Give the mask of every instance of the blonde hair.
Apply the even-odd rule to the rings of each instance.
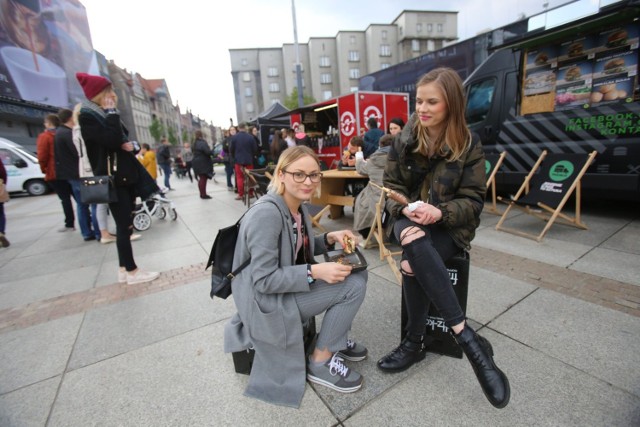
[[[268,187],[269,190],[273,190],[280,195],[284,194],[284,184],[280,178],[280,172],[285,172],[288,166],[300,159],[306,156],[312,157],[316,162],[320,170],[320,162],[316,153],[309,147],[301,145],[301,146],[290,147],[282,151],[274,171],[273,178]]]
[[[453,69],[442,67],[432,70],[421,77],[416,84],[416,88],[427,84],[434,83],[438,86],[442,93],[447,107],[447,116],[445,120],[443,131],[439,134],[435,141],[431,141],[426,127],[422,126],[419,120],[416,120],[413,126],[413,131],[418,142],[416,151],[426,156],[429,152],[429,145],[434,144],[434,153],[444,157],[449,161],[455,161],[459,159],[470,145],[471,135],[466,123],[465,112],[465,99],[462,81],[459,76]]]
[[[116,106],[118,102],[118,98],[117,94],[113,88],[112,85],[107,85],[103,90],[93,97],[90,101],[100,106],[102,105],[102,101],[106,94],[106,93],[111,91],[114,93]]]

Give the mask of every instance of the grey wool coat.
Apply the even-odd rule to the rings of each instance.
[[[371,227],[375,216],[375,206],[379,199],[381,190],[370,184],[372,182],[382,187],[382,184],[384,171],[387,161],[388,154],[391,147],[387,146],[379,149],[373,153],[367,161],[358,159],[356,162],[356,170],[359,174],[369,176],[369,182],[366,187],[362,190],[355,201],[354,220],[354,230],[360,230]]]
[[[294,293],[311,291],[308,283],[306,265],[295,265],[292,216],[282,197],[270,191],[258,200],[242,219],[234,255],[234,269],[251,256],[251,262],[232,282],[232,295],[238,312],[225,324],[224,351],[228,353],[245,350],[252,347],[256,350],[249,382],[244,394],[270,403],[299,408],[305,390],[306,374],[306,364],[302,330],[302,322]],[[309,239],[311,254],[321,254],[324,250],[324,236]],[[306,230],[313,230],[309,215],[303,203],[301,210]],[[265,201],[273,201],[276,205]]]

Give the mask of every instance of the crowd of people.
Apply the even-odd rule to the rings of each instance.
[[[224,348],[227,353],[255,349],[255,357],[245,394],[271,403],[299,407],[307,380],[346,393],[359,390],[364,377],[346,364],[367,358],[368,348],[349,337],[351,325],[366,295],[367,270],[355,272],[352,265],[336,262],[316,262],[314,256],[340,245],[348,252],[353,251],[361,237],[367,237],[383,185],[399,196],[386,202],[389,219],[386,225],[402,248],[401,271],[407,316],[406,335],[397,346],[379,360],[376,367],[387,373],[401,372],[425,358],[426,317],[431,303],[437,308],[454,338],[466,355],[487,400],[498,409],[506,406],[511,398],[508,378],[495,364],[492,345],[469,325],[452,288],[445,261],[469,248],[478,226],[486,192],[483,153],[478,136],[470,133],[465,123],[463,84],[455,71],[441,67],[424,75],[416,84],[416,110],[405,123],[401,118],[391,119],[383,131],[374,117],[367,121],[368,130],[352,138],[340,160],[340,167],[353,168],[369,182],[355,197],[353,230],[339,230],[315,236],[306,202],[310,201],[322,180],[322,165],[303,127],[275,130],[267,141],[262,141],[256,128],[243,123],[225,130],[220,153],[215,155],[199,130],[192,142],[186,142],[174,160],[170,143],[165,138],[155,153],[147,143],[138,149],[130,139],[117,111],[117,97],[110,82],[103,77],[80,73],[76,76],[87,98],[74,111],[64,110],[44,118],[45,131],[38,137],[38,155],[44,175],[62,202],[64,218],[60,232],[74,231],[75,219],[71,199],[75,199],[79,226],[84,240],[116,241],[119,262],[118,281],[132,285],[156,279],[159,273],[141,270],[134,261],[132,246],[132,215],[136,198],[162,197],[156,182],[158,167],[162,172],[165,188],[170,191],[171,164],[179,162],[192,182],[196,177],[200,198],[208,201],[207,181],[213,177],[214,157],[224,164],[227,190],[237,192],[236,200],[242,200],[250,188],[245,188],[244,171],[274,165],[269,191],[248,211],[241,222],[234,266],[249,258],[252,262],[233,279],[232,286],[237,312],[225,326]],[[89,175],[113,175],[118,200],[100,206],[83,204],[79,192],[80,178]],[[306,359],[301,324],[322,313],[324,318],[314,346]],[[103,215],[108,208],[116,223],[116,234],[110,234]],[[4,211],[0,205],[0,244],[8,246],[4,232]],[[0,178],[7,179],[0,168]]]

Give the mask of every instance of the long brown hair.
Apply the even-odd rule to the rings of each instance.
[[[447,158],[448,161],[456,161],[461,157],[470,144],[471,136],[466,123],[465,114],[465,99],[462,82],[458,74],[453,69],[443,67],[434,69],[422,76],[416,84],[416,88],[431,83],[435,83],[441,91],[447,106],[447,114],[443,130],[434,142],[430,140],[427,128],[422,126],[419,120],[415,121],[413,130],[418,142],[416,151],[426,156],[429,151],[429,145],[434,144],[434,153]]]

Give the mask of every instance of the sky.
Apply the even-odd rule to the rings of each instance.
[[[178,1],[154,0],[80,0],[86,9],[90,27],[93,47],[121,68],[140,73],[145,79],[166,79],[173,104],[179,104],[183,114],[188,108],[195,115],[217,126],[227,126],[231,117],[236,124],[235,102],[228,49],[267,47],[279,47],[294,40],[291,0],[245,0],[223,1],[183,0]],[[341,30],[364,30],[372,23],[389,24],[404,10],[458,11],[458,38],[463,40],[485,30],[502,26],[517,20],[522,13],[528,16],[542,11],[545,0],[451,0],[447,2],[423,0],[295,0],[298,42],[306,43],[310,37],[333,37]],[[564,1],[546,0],[550,9]]]

